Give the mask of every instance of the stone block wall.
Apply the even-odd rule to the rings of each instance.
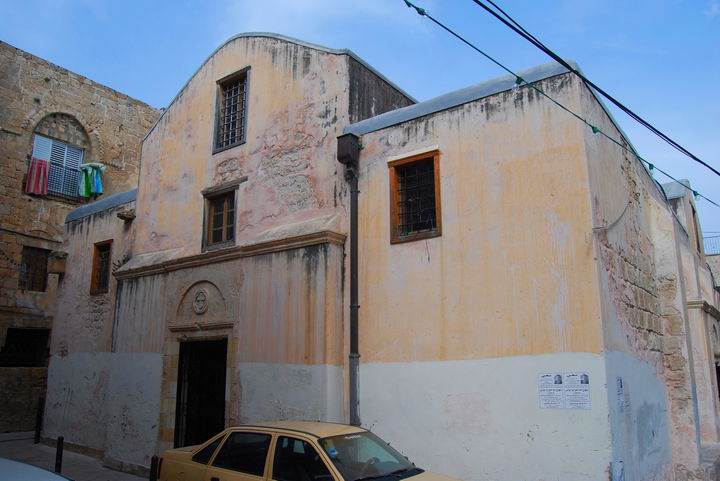
[[[715,287],[720,287],[720,254],[716,254],[714,255],[707,255],[706,258],[707,263],[712,273],[714,279]]]
[[[108,166],[104,176],[105,194],[128,190],[137,185],[140,157],[140,145],[145,134],[158,118],[160,111],[127,96],[0,41],[0,161],[0,276],[3,280],[0,286],[0,310],[29,312],[39,315],[51,315],[54,293],[51,280],[47,295],[19,293],[17,285],[22,246],[29,245],[50,250],[60,249],[65,215],[81,203],[51,196],[37,196],[25,194],[24,187],[35,132],[84,148],[84,161],[98,161]]]
[[[35,429],[39,399],[45,395],[47,375],[47,368],[41,367],[6,367],[0,369],[0,404],[2,411],[0,418],[0,432],[30,431]]]
[[[137,185],[140,159],[140,146],[144,136],[160,115],[160,111],[107,87],[4,43],[0,41],[0,349],[4,346],[7,328],[52,328],[59,274],[49,274],[45,291],[39,292],[21,289],[19,283],[23,246],[54,251],[62,250],[63,228],[66,214],[84,202],[52,195],[41,196],[25,194],[25,182],[36,133],[77,146],[84,149],[83,162],[97,161],[108,166],[103,178],[105,195],[131,189]],[[0,404],[0,426],[11,423],[3,398]],[[0,367],[0,371],[11,369],[7,375],[14,379],[23,378],[11,374],[13,368]]]

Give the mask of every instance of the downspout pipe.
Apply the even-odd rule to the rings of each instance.
[[[359,410],[359,364],[360,358],[358,338],[359,305],[358,286],[358,174],[359,156],[361,147],[359,137],[350,133],[342,135],[337,138],[337,160],[345,166],[345,178],[349,185],[350,197],[350,321],[349,383],[349,410],[350,424],[357,426],[361,425]]]

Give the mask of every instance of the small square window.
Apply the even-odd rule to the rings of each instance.
[[[47,288],[47,271],[48,259],[50,251],[45,249],[23,246],[18,288],[31,291],[44,292]]]
[[[107,293],[109,289],[109,281],[111,269],[111,251],[112,241],[110,240],[95,244],[94,251],[91,284],[91,294],[100,294]]]
[[[438,170],[439,152],[437,151],[394,161],[389,163],[390,175],[391,242],[396,243],[441,236],[441,218],[439,174]]]
[[[205,222],[206,226],[205,239],[205,248],[216,247],[234,244],[235,236],[235,188],[229,192],[206,197],[206,215]]]
[[[247,115],[247,94],[248,78],[247,69],[218,83],[218,93],[214,149],[215,153],[245,142],[245,138]]]

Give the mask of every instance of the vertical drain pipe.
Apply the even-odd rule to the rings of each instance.
[[[360,146],[359,138],[351,132],[337,137],[337,160],[345,166],[345,179],[349,183],[350,193],[350,341],[349,364],[349,406],[350,424],[357,426],[361,425],[359,411],[359,360],[360,356],[358,342],[358,327],[359,309],[358,284],[358,170]]]

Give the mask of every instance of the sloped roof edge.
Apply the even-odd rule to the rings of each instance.
[[[672,200],[683,197],[688,189],[691,185],[688,179],[680,179],[679,183],[676,181],[660,184],[668,200]]]
[[[496,94],[512,89],[515,84],[516,77],[511,75],[504,75],[490,80],[449,92],[425,101],[409,106],[387,112],[358,122],[345,127],[344,133],[352,133],[358,135],[362,135],[428,115],[446,110]],[[531,68],[518,73],[528,84],[570,72],[565,67],[555,62],[551,62]],[[577,64],[572,61],[568,61],[574,69],[579,70]]]
[[[216,48],[200,65],[187,80],[167,106],[158,120],[149,130],[142,140],[145,140],[150,135],[172,105],[181,95],[195,76],[196,76],[209,60],[228,44],[240,38],[248,38],[255,37],[276,39],[292,43],[309,48],[333,54],[342,55],[347,55],[358,62],[412,101],[417,103],[416,99],[373,67],[350,49],[336,49],[323,46],[280,34],[269,32],[245,32],[232,36]]]
[[[75,221],[102,211],[110,209],[136,200],[137,194],[137,188],[135,188],[130,190],[113,194],[86,205],[81,206],[69,212],[66,217],[65,223]]]

